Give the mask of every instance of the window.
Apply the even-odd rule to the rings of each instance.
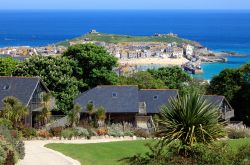
[[[5,90],[7,90],[11,87],[8,85],[4,85],[2,89]]]
[[[117,98],[118,97],[118,93],[114,92],[112,92],[112,96],[113,98]]]
[[[152,97],[154,98],[152,99],[157,100],[158,98],[158,96],[156,95]]]

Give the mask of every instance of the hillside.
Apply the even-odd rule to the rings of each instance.
[[[196,42],[180,38],[177,36],[173,35],[169,35],[151,36],[137,36],[119,35],[114,34],[96,33],[89,33],[85,35],[71,40],[67,40],[62,42],[57,43],[58,46],[67,46],[71,45],[68,43],[73,42],[78,42],[80,43],[82,41],[94,41],[111,43],[126,42],[169,42],[167,43],[175,42],[179,44],[182,43],[188,43],[192,45],[197,45],[198,43]]]

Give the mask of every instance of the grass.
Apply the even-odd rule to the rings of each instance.
[[[49,144],[45,146],[49,148],[60,152],[81,162],[81,164],[88,165],[93,165],[91,164],[100,165],[117,165],[122,163],[118,162],[120,159],[128,156],[132,156],[138,153],[145,153],[149,150],[148,149],[145,145],[145,144],[151,142],[148,140],[144,141],[133,141],[113,142],[109,143],[89,144]],[[250,138],[246,138],[248,139],[243,139],[229,140],[228,142],[230,146],[231,146],[233,150],[237,150],[237,148],[245,144],[249,144],[250,142]]]
[[[88,165],[112,165],[121,164],[121,163],[117,161],[128,156],[132,156],[138,153],[144,153],[148,151],[147,147],[144,145],[150,141],[124,141],[122,142],[112,142],[108,143],[90,144],[49,144],[45,146],[49,148],[60,152],[81,162],[81,164]]]
[[[76,38],[71,40],[61,42],[56,45],[67,46],[69,46],[69,42],[71,41],[78,42],[76,41],[81,41],[85,39],[88,39],[92,41],[96,41],[103,42],[111,43],[128,42],[166,42],[170,43],[173,42],[180,43],[184,43],[195,44],[195,42],[177,37],[173,36],[166,35],[160,36],[135,36],[121,35],[111,34],[100,33],[96,34],[87,34],[81,37]]]

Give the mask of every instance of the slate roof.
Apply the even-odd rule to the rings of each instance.
[[[221,106],[221,105],[223,102],[225,98],[224,96],[212,95],[204,95],[203,97],[210,103],[216,106]]]
[[[177,90],[164,89],[154,90],[149,89],[139,90],[139,101],[142,102],[146,102],[146,105],[147,113],[158,113],[160,112],[160,108],[164,105],[166,105],[169,103],[169,99],[171,98],[175,98],[177,96],[178,92]]]
[[[13,96],[19,99],[23,104],[28,105],[38,84],[41,82],[41,84],[43,84],[40,80],[39,78],[33,77],[16,77],[0,76],[0,109],[3,105],[2,100],[7,96]],[[49,90],[43,85],[47,91]]]
[[[106,112],[111,113],[137,113],[139,108],[138,101],[139,103],[138,92],[138,86],[107,86],[103,85],[105,86],[98,86],[85,92],[81,94],[76,98],[75,103],[81,105],[83,113],[84,112],[86,112],[86,106],[91,100],[95,106],[96,107],[98,107],[103,106],[106,110]],[[113,93],[115,95],[116,93],[117,97],[113,97]]]
[[[172,97],[176,97],[177,95],[177,90],[140,90],[139,91],[138,86],[97,86],[97,87],[83,93],[79,96],[76,98],[75,103],[81,105],[82,109],[83,107],[83,112],[85,111],[86,113],[86,106],[88,102],[93,101],[93,102],[96,107],[103,106],[106,110],[106,112],[111,113],[138,113],[139,109],[139,102],[146,102],[147,108],[147,113],[158,113],[161,106],[168,103],[168,100]],[[117,93],[117,97],[112,97],[112,93]],[[157,96],[157,99],[154,99],[154,96]]]

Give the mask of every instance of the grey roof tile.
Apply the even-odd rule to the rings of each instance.
[[[40,79],[35,77],[34,78],[30,77],[16,77],[0,76],[0,109],[3,105],[3,104],[2,100],[7,96],[13,96],[19,99],[23,104],[28,105],[29,102],[33,94],[33,93],[37,86],[40,81]],[[6,88],[8,89],[5,89]]]
[[[89,101],[94,101],[93,102],[96,108],[97,107],[103,106],[106,110],[106,112],[111,113],[137,113],[138,111],[138,100],[139,102],[138,95],[138,86],[98,86],[94,88],[81,94],[76,98],[75,103],[80,105],[85,113],[86,111],[86,105],[87,105]],[[112,95],[114,94],[118,95],[115,97]]]

